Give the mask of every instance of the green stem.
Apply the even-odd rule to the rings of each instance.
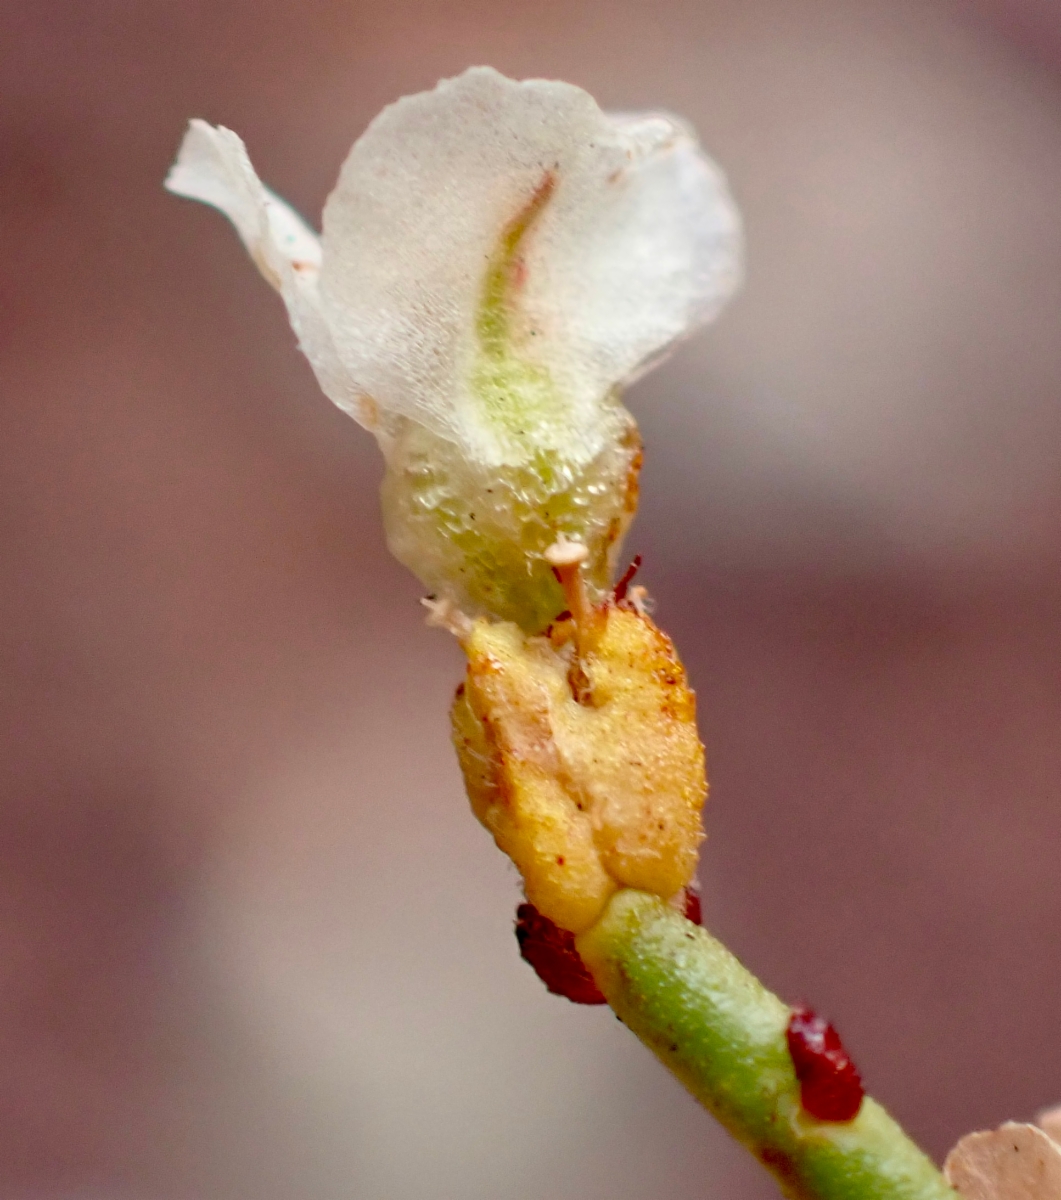
[[[878,1104],[866,1097],[856,1118],[848,1122],[820,1122],[801,1108],[798,1084],[785,1039],[790,1009],[755,978],[715,939],[653,895],[627,890],[614,896],[600,922],[578,939],[578,949],[615,1012],[709,1110],[774,1174],[786,1195],[805,1200],[953,1200],[955,1195],[935,1166]]]

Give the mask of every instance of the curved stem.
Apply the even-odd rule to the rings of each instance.
[[[753,977],[722,944],[653,895],[627,890],[615,894],[599,923],[577,939],[578,950],[617,1015],[650,1048],[708,1110],[774,1174],[786,1195],[806,1200],[955,1200],[955,1195],[935,1166],[879,1104],[866,1097],[858,1115],[849,1122],[822,1122],[808,1115],[800,1105],[800,1090],[785,1039],[790,1009]]]

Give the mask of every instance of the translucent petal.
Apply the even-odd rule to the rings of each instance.
[[[509,423],[509,434],[521,437],[528,422],[539,445],[564,444],[575,461],[597,451],[603,435],[597,418],[603,398],[683,333],[714,314],[739,281],[740,222],[720,172],[698,149],[690,134],[670,118],[611,118],[581,89],[555,81],[512,82],[491,69],[478,68],[384,109],[354,146],[325,210],[321,291],[339,354],[383,409],[406,415],[476,450],[489,443],[497,422],[493,377],[482,369],[490,338],[501,328],[510,360],[520,365],[513,393],[535,394]],[[490,298],[491,264],[499,264],[506,291]]]
[[[611,121],[632,146],[632,158],[622,177],[600,190],[596,219],[588,202],[584,209],[585,228],[569,230],[570,241],[581,247],[580,263],[554,281],[556,302],[565,312],[572,343],[596,363],[602,380],[628,383],[654,364],[674,342],[715,317],[742,280],[743,241],[740,218],[721,170],[701,151],[691,130],[680,120],[665,114],[632,116],[611,114]]]
[[[173,193],[204,202],[220,210],[232,221],[249,252],[268,281],[279,290],[282,264],[290,264],[299,270],[314,274],[320,264],[320,244],[317,236],[293,209],[265,188],[254,171],[242,140],[230,130],[196,119],[191,121],[175,162],[164,184]]]
[[[376,428],[378,414],[336,352],[319,298],[320,239],[292,208],[263,186],[252,166],[242,140],[230,130],[193,119],[184,138],[177,159],[165,182],[168,191],[206,203],[223,212],[231,221],[263,276],[281,293],[300,346],[310,362],[325,395],[367,427]]]
[[[965,1200],[1061,1200],[1061,1148],[1041,1130],[1028,1124],[1006,1123],[996,1130],[969,1134],[961,1139],[947,1157],[944,1170],[947,1180]]]

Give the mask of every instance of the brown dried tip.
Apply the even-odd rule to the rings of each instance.
[[[574,934],[563,929],[544,916],[531,904],[525,903],[518,906],[515,930],[522,958],[531,965],[549,991],[581,1004],[603,1004],[607,1002],[576,950]]]
[[[796,1006],[792,1011],[787,1030],[787,1044],[801,1089],[801,1105],[810,1115],[822,1121],[846,1122],[855,1118],[860,1110],[864,1092],[858,1072],[831,1024],[805,1006]]]
[[[613,592],[614,598],[617,603],[624,601],[631,583],[642,565],[642,557],[639,553],[633,559],[616,585]]]

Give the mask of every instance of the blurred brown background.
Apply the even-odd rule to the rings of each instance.
[[[637,387],[630,400],[648,441],[644,507],[630,544],[698,686],[713,787],[703,875],[707,920],[775,990],[834,1016],[873,1090],[937,1156],[961,1133],[1061,1099],[1059,792],[1061,777],[1061,9],[1051,0],[655,0],[432,0],[5,0],[0,18],[0,1195],[18,1200],[632,1200],[770,1197],[772,1186],[609,1015],[550,998],[516,956],[513,874],[468,813],[447,739],[446,704],[461,667],[455,646],[423,626],[416,583],[386,557],[377,522],[375,445],[320,396],[281,312],[221,217],[163,194],[160,183],[189,115],[222,122],[242,133],[264,178],[315,218],[349,144],[382,104],[473,63],[580,82],[611,107],[665,106],[690,117],[730,175],[747,220],[751,264],[746,291],[720,322]]]

